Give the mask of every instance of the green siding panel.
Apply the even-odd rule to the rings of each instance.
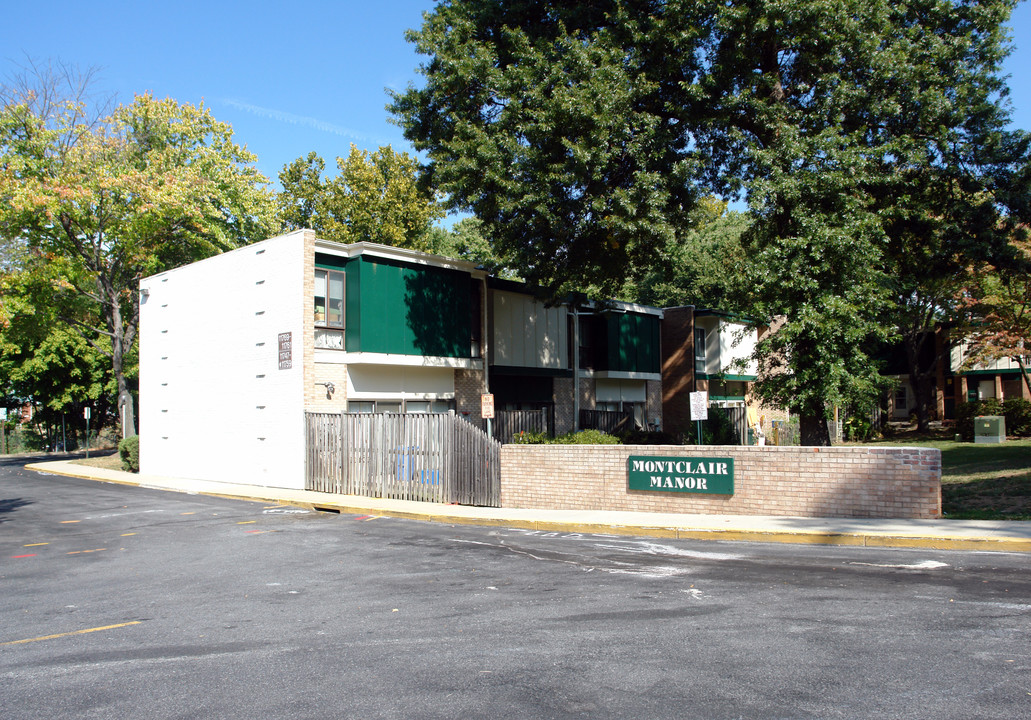
[[[606,317],[607,352],[607,370],[625,372],[656,373],[660,372],[660,357],[659,318],[655,316],[632,313],[610,314]]]
[[[356,283],[348,273],[348,329],[354,328],[354,333],[348,333],[348,351],[446,357],[469,357],[471,344],[469,277],[467,273],[425,266],[411,266],[381,258],[362,257],[355,267]],[[352,313],[357,317],[352,325]]]
[[[320,253],[315,253],[315,267],[325,269],[337,269],[335,270],[345,269],[352,259]]]
[[[362,322],[361,313],[361,271],[362,263],[358,260],[347,264],[345,268],[345,350],[349,352],[356,352],[360,350],[360,343]]]

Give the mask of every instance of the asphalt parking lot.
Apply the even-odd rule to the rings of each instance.
[[[5,718],[498,717],[644,717],[753,718],[868,717],[1011,718],[1031,715],[1031,660],[1027,648],[1031,619],[1031,559],[1022,554],[818,547],[688,541],[446,525],[364,515],[319,513],[291,507],[165,492],[43,475],[3,462],[0,472],[0,692]]]

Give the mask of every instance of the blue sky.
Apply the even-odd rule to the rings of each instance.
[[[386,2],[296,0],[290,4],[257,0],[248,3],[184,0],[174,3],[147,3],[121,0],[92,3],[54,1],[8,3],[0,29],[0,74],[7,74],[28,55],[37,61],[56,57],[65,62],[100,67],[100,86],[127,101],[142,91],[209,106],[216,118],[234,126],[236,140],[258,155],[258,168],[274,180],[284,164],[315,149],[333,170],[334,157],[348,155],[351,142],[370,150],[389,143],[396,149],[412,151],[399,128],[388,122],[386,88],[401,90],[416,79],[420,58],[404,37],[404,30],[420,26],[422,12],[433,8],[433,0],[390,0]],[[1007,62],[1015,126],[1031,131],[1031,3],[1023,2],[1015,11],[1011,23],[1016,50]]]

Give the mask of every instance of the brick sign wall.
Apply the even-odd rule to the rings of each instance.
[[[817,517],[935,518],[941,515],[940,450],[924,448],[800,447],[504,445],[501,456],[501,490],[503,507]],[[628,486],[628,463],[631,457],[654,456],[658,458],[733,458],[733,495],[631,490]]]

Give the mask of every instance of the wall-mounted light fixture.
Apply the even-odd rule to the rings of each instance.
[[[326,395],[327,399],[332,399],[332,396],[335,391],[335,385],[331,380],[326,382],[316,382],[315,385],[321,385],[326,387]]]

